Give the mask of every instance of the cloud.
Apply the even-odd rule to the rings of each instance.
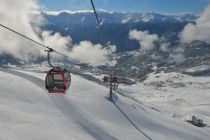
[[[108,55],[109,55],[106,48],[105,49],[102,45],[98,44],[95,45],[89,41],[82,41],[78,44],[74,45],[74,46],[70,54],[71,57],[75,59],[81,61],[79,62],[88,63],[94,65],[98,65],[105,64],[105,62],[109,60]],[[112,52],[115,52],[116,50],[116,46],[109,45],[111,46],[108,46]]]
[[[129,33],[129,39],[136,40],[138,41],[140,45],[142,50],[151,50],[155,48],[155,43],[154,45],[155,41],[157,41],[159,39],[158,35],[154,34],[149,34],[149,32],[147,31],[139,31],[135,29],[133,31],[132,29]]]
[[[179,53],[175,54],[170,54],[169,59],[170,57],[170,60],[177,63],[178,64],[179,64],[185,61],[185,58],[183,54],[182,53]]]
[[[195,24],[191,23],[189,23],[189,24],[185,26],[184,30],[181,32],[180,36],[182,41],[185,42],[189,43],[195,40],[203,41],[209,44],[210,44],[210,5],[208,5],[206,9],[204,11],[196,21],[196,23]]]
[[[11,0],[0,0],[1,5],[0,6],[0,23],[13,29],[35,40],[51,47],[55,47],[56,45],[56,49],[64,52],[66,51],[68,46],[71,41],[70,37],[63,37],[59,34],[58,33],[52,34],[51,32],[47,31],[42,31],[39,27],[43,24],[45,23],[44,19],[40,14],[40,10],[35,0],[17,0],[19,1]],[[1,28],[0,29],[0,52],[3,53],[10,54],[19,59],[28,61],[39,56],[43,56],[43,48],[42,48],[27,40],[5,29]]]
[[[170,49],[168,48],[171,44],[169,42],[165,42],[160,45],[160,49],[164,52],[166,52]]]
[[[70,52],[69,46],[72,46],[72,40],[70,36],[68,36],[64,37],[59,34],[61,33],[53,33],[49,31],[43,31],[42,34],[41,33],[43,43],[47,46],[49,46],[55,50],[60,52],[64,54],[68,54],[69,50]],[[55,58],[59,58],[59,54],[58,56]]]
[[[32,16],[34,12],[39,10],[35,2],[31,0],[21,0],[17,1],[11,0],[0,0],[1,5],[0,6],[0,23],[10,27],[18,31],[19,32],[37,40],[39,40],[31,25],[33,16]],[[32,46],[35,46],[28,41],[24,40],[13,33],[10,32],[2,28],[0,28],[0,52],[3,53],[7,53],[19,58],[27,59],[30,55],[30,57],[40,54],[39,49],[35,47]]]
[[[184,47],[178,47],[174,49],[174,52],[177,53],[184,53],[185,49]]]
[[[40,8],[36,0],[0,0],[1,5],[0,6],[0,23],[9,27],[31,38],[64,54],[77,59],[81,62],[85,63],[89,63],[95,65],[104,63],[108,60],[107,55],[108,55],[106,50],[103,46],[99,44],[95,45],[87,41],[83,41],[78,44],[72,44],[72,40],[70,36],[63,37],[58,33],[53,33],[50,31],[44,31],[40,29],[41,25],[45,24],[45,19],[40,13]],[[5,29],[0,27],[0,54],[4,53],[12,55],[17,58],[27,61],[35,59],[40,56],[45,56],[44,48],[42,48],[27,40]],[[53,55],[53,57],[56,56],[55,58],[64,58],[60,55]],[[111,46],[114,52],[116,50],[116,46]],[[74,47],[73,48],[71,53],[70,47]]]

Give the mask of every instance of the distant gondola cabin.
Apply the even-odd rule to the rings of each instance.
[[[105,76],[104,75],[103,80],[105,83],[108,82],[108,78],[109,77]]]
[[[117,77],[113,77],[112,79],[112,83],[117,83],[118,81]]]

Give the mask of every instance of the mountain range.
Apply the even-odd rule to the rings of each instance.
[[[90,41],[94,43],[104,43],[109,41],[111,44],[115,44],[117,47],[117,52],[133,51],[134,50],[139,49],[139,44],[135,41],[129,39],[128,35],[129,31],[135,29],[143,31],[147,30],[152,34],[156,34],[161,37],[164,37],[166,41],[170,42],[173,46],[179,39],[177,35],[184,27],[184,26],[190,22],[194,23],[197,17],[193,14],[171,15],[162,14],[154,13],[127,13],[107,12],[102,10],[98,12],[100,19],[104,35],[103,40],[100,35],[100,31],[98,30],[95,17],[92,11],[72,11],[50,12],[44,12],[42,13],[45,18],[47,22],[42,28],[45,30],[50,30],[54,32],[58,32],[65,36],[70,35],[74,43],[78,43],[81,41],[86,40]]]
[[[172,15],[153,13],[125,13],[109,12],[100,10],[98,13],[101,23],[104,37],[102,37],[99,29],[98,29],[95,17],[93,11],[75,11],[47,12],[41,12],[47,22],[41,28],[44,30],[49,30],[53,32],[59,32],[63,36],[71,36],[73,43],[78,43],[85,40],[97,43],[104,44],[108,42],[117,46],[116,60],[117,64],[114,69],[116,75],[129,77],[138,80],[143,80],[147,74],[154,71],[153,67],[154,65],[158,66],[158,71],[164,70],[165,71],[175,71],[184,72],[189,68],[201,65],[210,65],[210,54],[209,56],[210,49],[209,45],[204,42],[199,41],[195,41],[191,43],[180,43],[180,39],[179,34],[188,23],[195,23],[197,16],[192,14]],[[141,31],[147,31],[151,34],[156,34],[159,38],[156,45],[157,47],[153,50],[145,52],[139,52],[140,47],[138,41],[129,39],[129,32],[134,29]],[[19,60],[14,59],[6,54],[0,56],[1,58],[1,65],[7,64],[9,62],[18,64]],[[160,49],[161,43],[168,42],[168,49],[164,51]],[[100,66],[99,69],[106,73],[107,73],[107,66]],[[36,63],[40,63],[43,59],[40,60]],[[81,66],[81,70],[86,67]]]

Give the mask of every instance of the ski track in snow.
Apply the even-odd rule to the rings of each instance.
[[[72,120],[72,119],[76,120],[79,125],[87,132],[96,139],[101,140],[108,140],[106,139],[112,140],[116,140],[118,139],[114,137],[109,134],[94,122],[92,122],[83,116],[87,116],[85,115],[80,113],[74,104],[70,101],[65,98],[65,96],[56,96],[50,95],[50,97],[53,101],[54,103],[67,118],[68,116],[68,119]]]
[[[127,120],[131,123],[134,127],[135,128],[147,138],[150,140],[152,140],[152,138],[145,133],[132,121],[126,113],[122,110],[118,104],[114,102],[115,103],[113,103],[116,107]]]

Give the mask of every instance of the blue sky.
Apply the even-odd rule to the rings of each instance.
[[[190,12],[191,13],[198,14],[209,4],[210,0],[94,0],[97,9],[103,9],[108,11],[127,12],[154,12],[163,13],[174,14]],[[89,0],[38,0],[39,4],[46,10],[52,11],[69,10],[86,10],[91,9],[91,4],[90,6]]]

